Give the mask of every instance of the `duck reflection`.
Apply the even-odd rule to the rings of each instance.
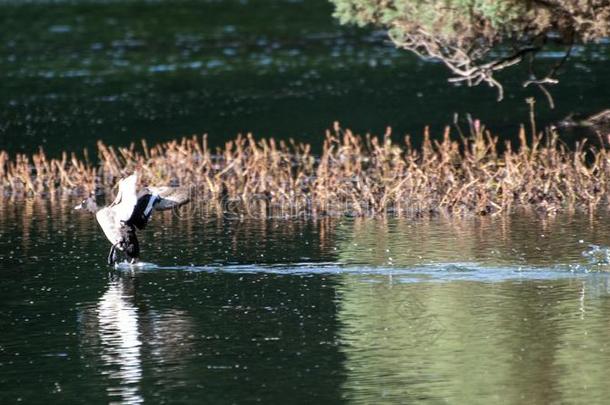
[[[110,273],[107,288],[95,305],[84,309],[79,316],[82,331],[81,344],[85,352],[99,370],[99,374],[108,379],[104,384],[110,403],[139,404],[144,402],[142,383],[145,365],[147,375],[153,374],[160,378],[179,378],[181,367],[180,359],[190,347],[193,325],[186,312],[174,309],[159,311],[153,309],[139,297],[138,292],[141,275],[136,273]]]
[[[139,387],[142,377],[142,337],[139,328],[139,313],[134,303],[135,291],[133,280],[130,276],[122,279],[114,276],[109,283],[108,288],[99,301],[96,309],[101,349],[100,355],[102,362],[106,367],[104,373],[119,384],[108,388],[108,396],[121,398],[122,402],[132,404],[138,404],[143,402]],[[124,279],[129,281],[124,283]]]

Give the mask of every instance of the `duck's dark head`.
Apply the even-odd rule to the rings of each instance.
[[[96,213],[99,209],[96,202],[94,197],[90,196],[82,201],[82,202],[74,207],[75,210],[84,210],[88,211],[92,213]]]

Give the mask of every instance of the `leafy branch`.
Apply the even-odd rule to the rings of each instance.
[[[370,24],[387,29],[390,38],[397,47],[413,52],[422,58],[439,60],[449,69],[453,76],[448,81],[454,83],[466,83],[469,87],[485,83],[497,90],[497,100],[501,101],[504,96],[504,87],[496,77],[496,73],[528,60],[529,74],[522,82],[523,87],[534,85],[543,92],[553,109],[554,101],[546,86],[557,84],[560,69],[569,58],[575,44],[589,42],[610,36],[610,0],[435,0],[330,0],[336,5],[335,16],[343,23],[354,23],[362,26]],[[536,55],[551,42],[565,47],[564,56],[543,76],[539,77],[534,70]]]

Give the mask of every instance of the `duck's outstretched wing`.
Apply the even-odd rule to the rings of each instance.
[[[121,239],[121,234],[120,230],[121,226],[120,220],[118,219],[117,214],[111,207],[106,207],[99,210],[96,214],[96,218],[104,233],[108,240],[114,245],[118,243]]]
[[[138,197],[136,191],[136,187],[138,179],[138,173],[136,171],[131,175],[118,181],[118,192],[113,202],[108,206],[115,214],[117,221],[128,221],[130,217],[131,217],[137,203]]]
[[[133,174],[123,179],[118,182],[118,192],[114,200],[110,205],[99,210],[96,214],[96,218],[108,240],[114,245],[120,242],[124,237],[125,229],[125,225],[133,215],[137,205],[138,199],[136,192],[136,187],[138,179],[138,173],[134,172]]]
[[[168,186],[166,187],[147,187],[140,191],[139,198],[147,194],[156,196],[156,200],[153,207],[156,210],[167,210],[179,207],[187,203],[191,200],[192,189],[188,187],[172,187]]]
[[[154,210],[167,210],[179,207],[190,201],[190,189],[187,187],[147,187],[139,192],[137,203],[130,218],[127,222],[128,225],[132,225],[139,229],[144,229],[151,217]]]

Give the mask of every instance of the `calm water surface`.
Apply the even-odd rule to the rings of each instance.
[[[41,403],[247,403],[251,402],[390,403],[603,403],[610,394],[607,377],[610,360],[610,279],[610,233],[607,216],[568,215],[545,219],[520,214],[510,218],[450,220],[441,218],[421,220],[332,218],[313,220],[231,220],[189,215],[162,214],[142,234],[144,266],[109,268],[104,264],[109,245],[91,216],[72,214],[70,201],[2,201],[0,209],[0,403]]]

